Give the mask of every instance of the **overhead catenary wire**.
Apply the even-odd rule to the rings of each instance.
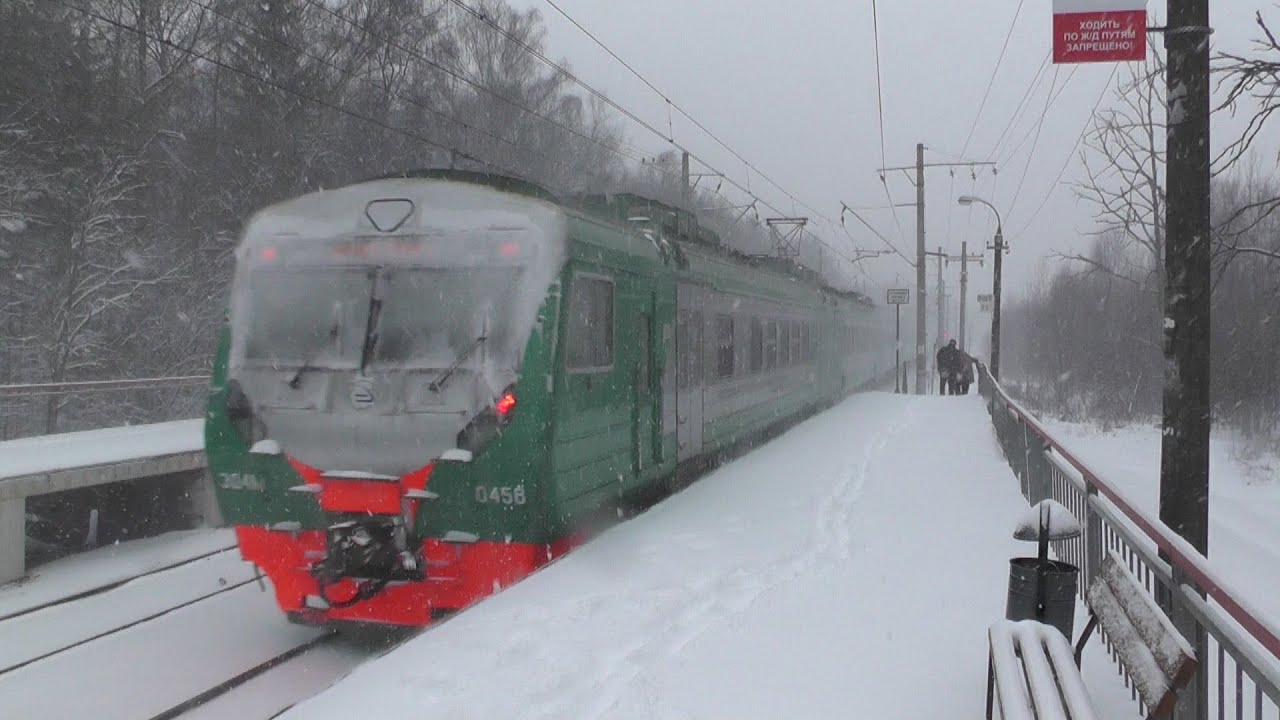
[[[270,41],[288,50],[310,59],[350,79],[360,81],[392,95],[396,98],[446,121],[452,122],[464,130],[476,133],[510,146],[517,150],[542,159],[557,167],[573,170],[572,164],[562,158],[553,157],[545,153],[502,136],[497,132],[467,122],[413,98],[393,91],[390,84],[376,84],[359,76],[355,72],[341,67],[332,61],[289,43],[277,37],[265,35],[244,21],[230,16],[201,0],[186,0],[190,4],[195,5],[257,36]],[[553,124],[568,132],[572,132],[574,128],[558,123]],[[624,156],[634,160],[633,157],[617,151]]]
[[[302,0],[307,4],[411,57],[478,91],[505,103],[519,111],[542,120],[552,126],[595,144],[605,150],[625,159],[645,165],[668,177],[675,178],[680,176],[679,171],[656,163],[646,162],[646,153],[632,146],[627,146],[641,156],[629,154],[609,143],[566,125],[475,81],[411,48],[405,46],[359,22],[336,11],[315,0]],[[719,191],[714,191],[715,195],[732,204],[730,200]]]
[[[735,179],[718,169],[704,158],[690,150],[688,146],[676,140],[673,135],[664,132],[580,78],[563,66],[547,57],[543,52],[504,28],[487,14],[475,9],[462,0],[450,0],[450,2],[478,21],[483,23],[587,92],[649,132],[666,141],[724,178],[726,182],[780,215],[787,214],[774,204],[767,201]],[[805,208],[834,228],[836,223],[815,208],[801,200],[792,193],[778,186],[792,201]],[[840,257],[851,263],[859,262],[820,237],[811,233],[811,237]],[[852,243],[853,236],[848,236]]]
[[[612,145],[586,135],[541,114],[536,111],[462,75],[456,71],[426,57],[417,51],[406,47],[354,20],[314,0],[303,0],[308,4],[362,32],[383,42],[417,60],[444,73],[453,78],[522,112],[535,116],[554,126],[596,143],[602,148],[619,156],[645,165],[668,177],[676,178],[680,176],[679,171],[659,163],[646,162],[643,157],[638,159],[621,151]],[[734,204],[718,189],[712,193],[730,205]],[[512,41],[531,51],[527,45],[504,33]],[[852,259],[835,249],[830,248],[839,256],[851,261]],[[725,179],[740,190],[742,186],[729,178]],[[755,200],[755,195],[748,190],[747,194]],[[693,158],[706,165],[699,157]],[[765,201],[760,202],[771,208]],[[667,139],[658,133],[663,140]]]
[[[67,0],[51,0],[58,4],[121,30],[129,32],[206,62],[298,98],[329,109],[435,148],[452,152],[461,158],[508,173],[516,174],[512,169],[457,149],[409,130],[399,128],[341,105],[331,103],[314,96],[236,67],[220,59],[180,45],[164,37],[149,33],[142,29],[105,16],[95,11],[81,7]]]
[[[1019,237],[1031,226],[1047,204],[1072,161],[1076,157],[1076,152],[1088,133],[1089,124],[1091,123],[1108,91],[1111,87],[1120,65],[1115,65],[1103,86],[1076,140],[1067,155],[1055,178],[1031,216],[1016,232],[1011,235],[1011,239]]]
[[[1011,214],[1016,207],[1023,188],[1029,168],[1034,158],[1040,135],[1051,104],[1057,97],[1054,93],[1058,78],[1059,66],[1055,66],[1054,73],[1046,99],[1045,107],[1035,127],[1035,134],[1022,174],[1016,187],[1014,195],[1008,206]],[[1070,80],[1071,74],[1063,85],[1063,90]]]
[[[1000,149],[1010,132],[1030,106],[1030,101],[1037,89],[1051,60],[1052,51],[1048,50],[1037,71],[1023,96],[1016,107],[1009,120],[993,145],[991,151],[987,156],[989,160],[994,158],[1000,153]]]
[[[1020,0],[1008,30],[996,63],[979,106],[972,125],[962,149],[961,154],[966,154],[980,120],[983,110],[988,99],[1001,65],[1024,4],[1026,0]]]
[[[884,125],[883,96],[880,49],[878,29],[878,9],[876,0],[871,0],[874,57],[875,61],[877,97],[878,123],[881,162],[881,168],[887,167]],[[882,173],[879,178],[887,199],[900,239],[905,239],[905,235],[886,179]],[[895,246],[894,250],[905,257]],[[910,263],[913,268],[915,263]]]
[[[1080,66],[1074,66],[1068,74],[1061,87],[1051,88],[1047,97],[1048,105],[1042,112],[1036,123],[1025,132],[1020,140],[1008,153],[1003,160],[997,159],[1002,164],[1007,164],[1016,156],[1026,142],[1037,133],[1041,123],[1046,119],[1048,110],[1054,105],[1070,83]]]
[[[315,8],[384,43],[455,80],[529,115],[572,134],[579,138],[612,150],[618,150],[604,141],[563,124],[528,106],[504,95],[426,56],[420,52],[407,47],[355,20],[329,7],[318,0],[302,0],[305,4]],[[628,159],[639,160],[627,155]]]
[[[700,121],[640,72],[553,0],[543,0],[551,7],[614,59],[656,94],[672,109],[686,119],[739,161],[748,169],[799,205],[816,214],[821,214],[776,181]],[[450,0],[456,4],[465,7],[459,0]],[[883,128],[881,135],[883,149]],[[557,69],[563,71],[559,66],[555,65]]]

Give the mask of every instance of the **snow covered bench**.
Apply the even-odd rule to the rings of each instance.
[[[1002,717],[1011,720],[1051,717],[1079,719],[1096,717],[1079,671],[1080,654],[1095,629],[1100,626],[1110,641],[1119,663],[1127,669],[1151,718],[1166,717],[1174,705],[1177,691],[1193,677],[1197,664],[1193,651],[1152,597],[1128,571],[1115,553],[1109,553],[1087,595],[1092,614],[1073,652],[1067,640],[1056,628],[1033,621],[1000,621],[989,630],[990,650],[986,718],[992,718],[993,704],[998,702]]]
[[[1097,718],[1075,661],[1070,644],[1061,632],[1052,626],[1029,620],[1014,622],[1005,620],[992,625],[989,631],[990,648],[986,718],[993,718],[993,703],[999,707],[1001,717],[1007,720],[1032,720],[1036,718],[1068,718],[1072,720],[1093,720]]]
[[[1152,718],[1167,717],[1176,702],[1176,694],[1195,674],[1197,663],[1194,651],[1152,597],[1125,567],[1123,561],[1111,551],[1101,565],[1100,572],[1088,592],[1091,616],[1076,647],[1076,665],[1085,644],[1096,627],[1100,626],[1110,641],[1119,661],[1127,670]]]

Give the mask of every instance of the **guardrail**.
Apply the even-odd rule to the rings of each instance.
[[[1058,557],[1081,568],[1080,595],[1084,598],[1108,551],[1119,553],[1150,594],[1167,610],[1198,656],[1197,678],[1181,693],[1173,716],[1179,720],[1280,718],[1280,632],[1271,621],[1257,612],[1211,568],[1206,558],[1156,518],[1149,517],[1069,450],[1001,388],[984,365],[979,368],[979,391],[986,401],[999,442],[1021,484],[1024,496],[1032,503],[1051,497],[1066,506],[1081,522],[1085,533],[1074,539],[1054,544]],[[1140,708],[1130,678],[1124,678]]]
[[[0,385],[0,441],[18,438],[133,424],[153,423],[200,415],[207,393],[209,375],[183,375],[162,377],[34,383]]]

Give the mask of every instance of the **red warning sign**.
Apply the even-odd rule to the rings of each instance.
[[[1097,62],[1142,61],[1146,54],[1146,18],[1145,0],[1053,0],[1053,59],[1056,64]]]

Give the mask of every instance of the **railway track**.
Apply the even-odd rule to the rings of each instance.
[[[270,718],[335,681],[382,647],[287,623],[276,608],[269,587],[233,549],[221,549],[151,569],[55,599],[10,609],[0,621],[0,704],[30,717],[92,717],[96,720],[157,720],[175,718]]]

